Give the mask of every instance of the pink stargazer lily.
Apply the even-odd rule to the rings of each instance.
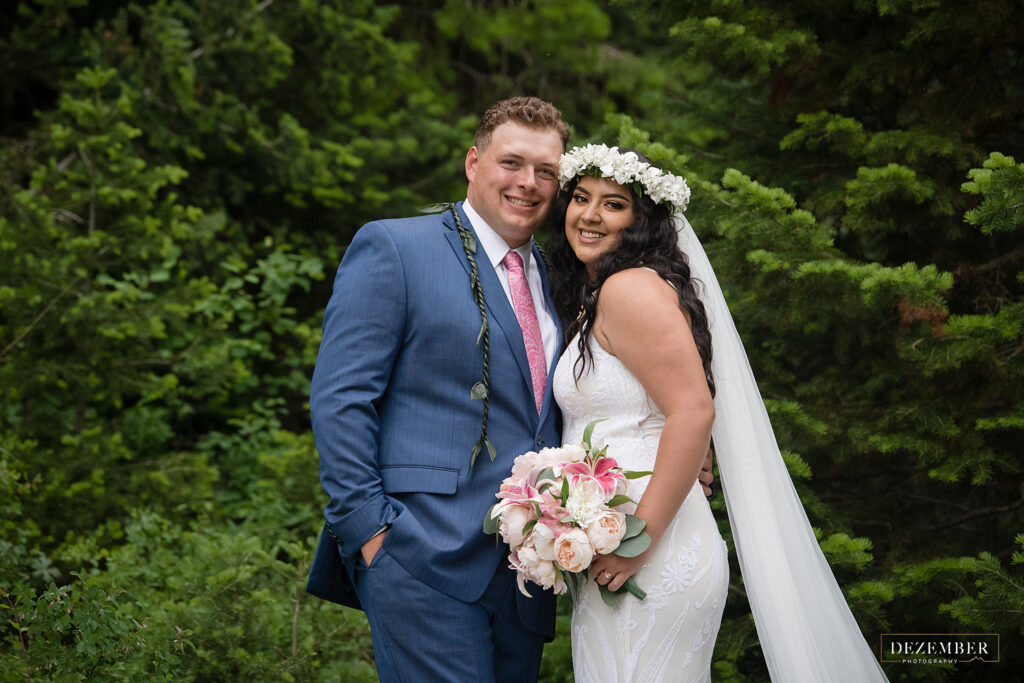
[[[561,527],[561,522],[568,514],[561,499],[555,497],[548,491],[546,491],[538,497],[542,515],[540,521],[550,521],[555,524],[548,524],[552,529],[556,529],[556,525]]]
[[[614,459],[609,457],[601,457],[592,465],[587,462],[574,463],[563,469],[563,474],[570,475],[570,483],[575,484],[586,478],[592,479],[598,482],[606,496],[610,498],[618,492],[625,478]]]
[[[489,509],[484,522],[484,533],[495,533],[508,544],[510,567],[516,571],[519,590],[528,596],[525,583],[530,582],[559,594],[567,589],[566,576],[583,571],[592,561],[594,554],[611,554],[625,541],[633,541],[628,551],[636,555],[638,542],[650,542],[641,525],[626,539],[628,513],[617,512],[613,508],[633,501],[624,495],[627,490],[627,477],[643,476],[650,473],[623,472],[616,460],[591,447],[590,440],[594,422],[585,429],[583,443],[525,453],[515,458],[511,474],[502,481],[496,496],[499,500]],[[629,592],[641,599],[645,594],[635,585]]]

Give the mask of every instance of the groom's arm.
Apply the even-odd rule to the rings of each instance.
[[[405,309],[405,278],[395,243],[379,223],[369,223],[356,233],[338,270],[331,299],[325,312],[322,340],[311,385],[310,404],[314,437],[320,458],[321,483],[330,500],[325,509],[326,522],[341,541],[341,554],[354,558],[362,546],[393,520],[395,513],[383,491],[377,462],[380,427],[379,410],[403,336]]]

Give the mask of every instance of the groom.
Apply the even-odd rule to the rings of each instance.
[[[530,96],[496,102],[483,116],[466,157],[467,200],[441,214],[368,223],[359,230],[346,250],[325,315],[323,336],[311,387],[310,405],[323,486],[330,499],[307,590],[323,598],[365,610],[370,624],[378,673],[382,681],[535,681],[544,643],[554,637],[554,595],[534,586],[532,599],[521,595],[505,557],[507,549],[482,533],[483,517],[518,454],[560,444],[558,412],[551,394],[552,373],[560,351],[561,330],[548,294],[548,273],[531,237],[550,209],[558,189],[558,164],[570,132],[555,106]],[[492,462],[486,446],[471,468],[471,455],[484,430],[497,455]],[[485,348],[488,352],[489,396],[487,414],[481,397]],[[478,271],[482,301],[473,296],[471,271]],[[483,317],[490,331],[480,337]]]

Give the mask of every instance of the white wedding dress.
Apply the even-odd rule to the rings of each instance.
[[[652,683],[662,681],[701,682],[710,681],[710,665],[726,599],[729,572],[727,549],[699,483],[695,483],[670,526],[634,578],[647,595],[643,602],[626,593],[613,608],[604,603],[595,580],[584,580],[574,600],[571,635],[574,672],[577,683]],[[578,339],[574,339],[560,358],[553,379],[553,392],[564,416],[563,442],[578,444],[589,421],[607,418],[596,426],[591,440],[595,447],[608,444],[608,453],[626,470],[653,470],[664,418],[638,380],[591,336],[589,344],[593,358],[577,383],[574,378],[574,366],[579,355]],[[628,496],[639,501],[649,477],[629,481]]]

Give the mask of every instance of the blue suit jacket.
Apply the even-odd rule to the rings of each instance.
[[[532,396],[530,372],[522,334],[513,309],[481,247],[477,257],[490,327],[490,367],[491,387],[489,436],[499,455],[492,463],[485,450],[470,471],[470,453],[480,434],[483,401],[471,399],[471,387],[482,378],[482,347],[476,345],[481,319],[469,285],[469,266],[451,213],[369,223],[359,230],[344,255],[325,314],[323,336],[311,387],[310,406],[323,486],[330,499],[325,509],[325,524],[306,590],[325,599],[358,608],[351,581],[354,560],[362,545],[385,525],[391,525],[383,544],[389,555],[425,584],[462,601],[479,600],[500,562],[505,562],[509,548],[482,533],[483,517],[518,454],[560,444],[558,411],[552,400],[550,374],[542,414],[538,416]],[[532,599],[520,595],[519,614],[526,628],[554,636],[554,596],[534,586]],[[535,248],[546,288],[548,275]],[[463,226],[472,226],[458,205]]]

